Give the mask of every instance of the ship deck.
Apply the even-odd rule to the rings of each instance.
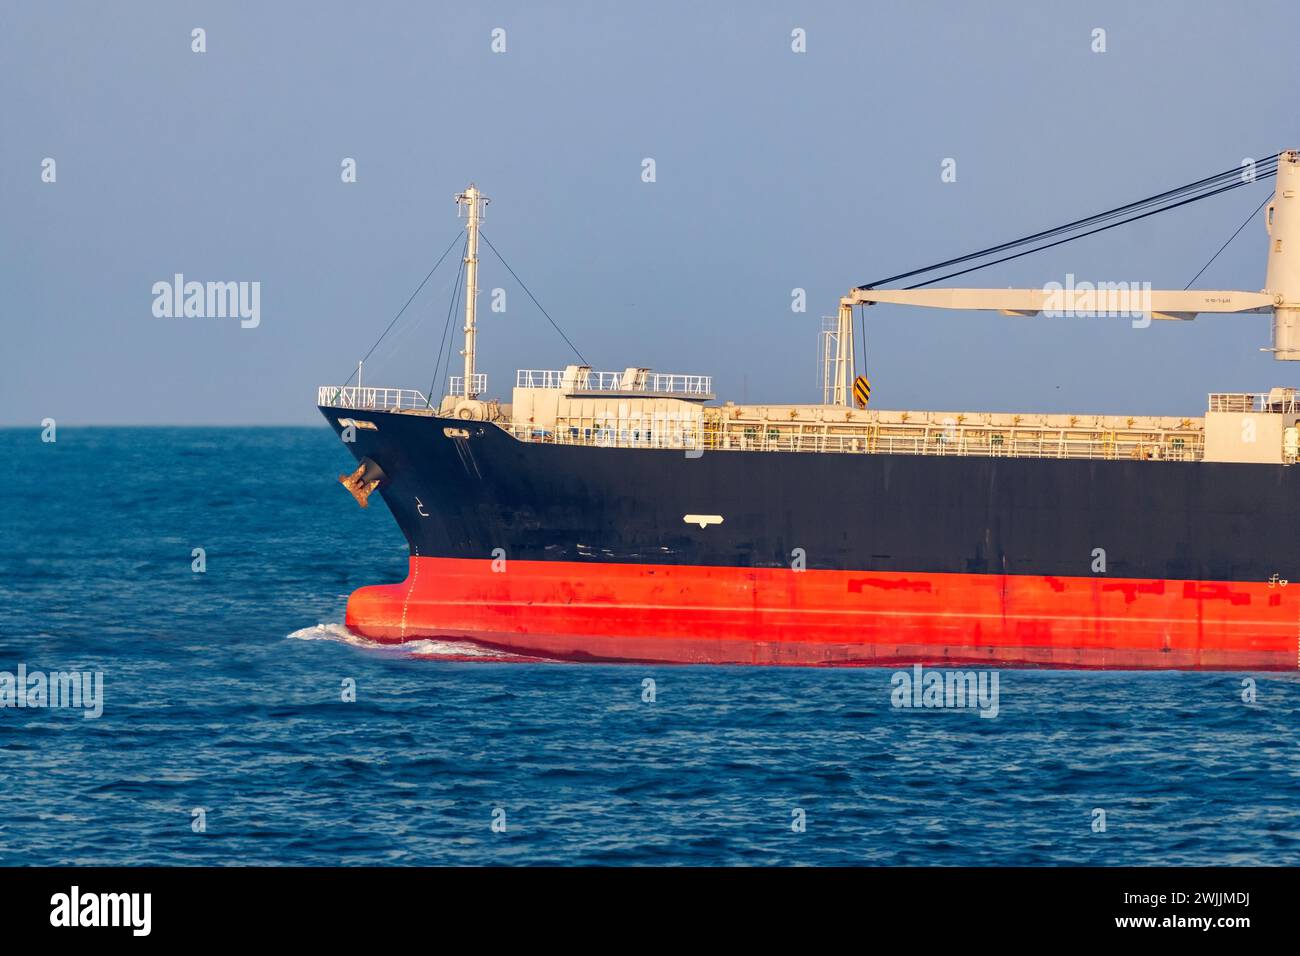
[[[511,420],[503,426],[520,440],[619,447],[660,447],[740,451],[941,455],[974,455],[998,457],[1201,460],[1205,447],[1203,418],[1173,418],[847,409],[841,406],[803,405],[727,405],[703,408],[699,421],[645,420],[632,416],[612,421],[580,416],[559,417],[551,429]]]

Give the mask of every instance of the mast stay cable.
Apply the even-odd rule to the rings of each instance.
[[[361,363],[367,360],[392,329],[447,256],[460,237],[459,230],[450,243],[401,308],[392,319],[385,330],[373,344],[362,359]],[[357,374],[359,370],[355,367],[339,389],[346,388]],[[330,401],[338,400],[338,392],[337,391]]]
[[[515,272],[481,229],[480,236],[514,278],[529,297],[547,319],[556,331],[580,360],[584,366],[589,366],[590,364]]]
[[[451,319],[460,300],[461,291],[463,286],[462,281],[466,267],[466,256],[468,252],[468,236],[466,236],[463,247],[461,262],[452,289],[445,325],[439,340],[439,352],[430,386],[426,398],[426,408],[432,408],[432,399],[439,376],[445,350],[446,352],[449,373],[451,357],[450,338]]]

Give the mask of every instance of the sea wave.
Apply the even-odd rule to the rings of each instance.
[[[367,650],[420,659],[499,662],[504,661],[535,661],[539,659],[486,648],[467,642],[435,639],[417,639],[398,644],[382,643],[352,632],[343,624],[336,622],[326,622],[290,632],[285,638],[309,641],[328,641],[342,643]]]

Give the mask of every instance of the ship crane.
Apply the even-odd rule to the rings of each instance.
[[[854,372],[853,306],[883,303],[947,309],[998,311],[1010,315],[1130,315],[1159,320],[1190,320],[1201,314],[1272,314],[1272,347],[1267,349],[1279,361],[1300,361],[1300,151],[1289,149],[1259,162],[1251,174],[1237,168],[1070,224],[855,288],[840,300],[836,352],[829,385],[833,404],[849,405]],[[929,288],[925,286],[1155,214],[1270,177],[1276,177],[1275,191],[1266,208],[1265,223],[1269,241],[1265,285],[1262,291],[1212,290],[1151,290],[1122,283],[1050,285],[1041,289]],[[904,288],[881,289],[877,285],[983,259],[1026,245],[1032,247]]]

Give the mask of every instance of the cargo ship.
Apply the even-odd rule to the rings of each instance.
[[[585,661],[774,665],[939,665],[1119,669],[1291,670],[1300,667],[1300,402],[1294,388],[1209,395],[1204,413],[1183,417],[877,410],[869,407],[869,383],[857,373],[853,312],[881,302],[1031,315],[1081,313],[1183,321],[1202,313],[1272,315],[1272,355],[1282,362],[1300,358],[1300,153],[1287,150],[1236,181],[1236,169],[1068,225],[1084,235],[1265,178],[1275,180],[1265,217],[1268,251],[1264,291],[1161,291],[1102,288],[987,289],[854,286],[822,330],[823,400],[801,406],[719,402],[707,375],[659,373],[640,366],[598,372],[582,361],[557,370],[519,370],[509,404],[487,397],[487,378],[476,370],[479,239],[487,200],[474,185],[455,197],[464,215],[464,373],[449,377],[445,396],[350,383],[319,388],[317,406],[358,464],[339,479],[363,508],[376,492],[392,513],[410,548],[406,580],[360,588],[347,600],[346,627],[382,643],[441,637],[537,657]],[[1028,236],[1030,251],[1057,243],[1057,229]],[[1010,242],[976,254],[1003,262]]]

